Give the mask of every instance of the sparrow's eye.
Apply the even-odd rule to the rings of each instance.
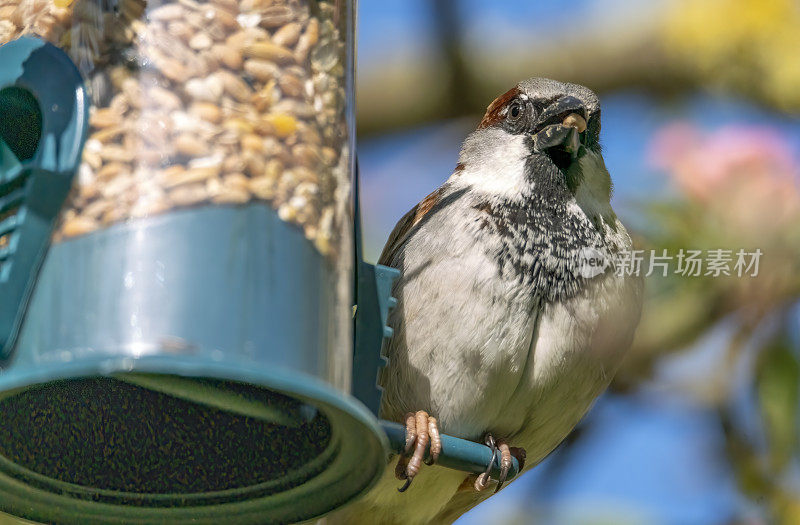
[[[520,101],[516,100],[508,107],[507,117],[509,121],[514,122],[518,121],[521,117],[523,113],[523,107]]]

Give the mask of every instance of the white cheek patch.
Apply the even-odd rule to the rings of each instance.
[[[470,186],[476,191],[484,193],[494,197],[500,197],[515,200],[521,198],[520,193],[526,185],[524,171],[525,159],[530,153],[524,143],[525,135],[511,135],[505,132],[496,131],[491,133],[482,133],[480,139],[484,143],[480,144],[470,136],[465,143],[459,159],[465,168],[455,173],[450,180],[457,184]]]

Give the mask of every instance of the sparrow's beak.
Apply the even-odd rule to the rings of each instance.
[[[577,157],[581,146],[585,140],[585,133],[587,126],[586,117],[586,111],[582,102],[577,98],[570,96],[566,96],[557,100],[543,111],[539,118],[541,123],[540,128],[533,136],[535,150],[539,152],[545,152],[553,156],[554,160],[563,161],[565,156],[571,161]]]

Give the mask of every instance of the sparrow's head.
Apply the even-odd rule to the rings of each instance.
[[[599,151],[600,105],[597,96],[584,86],[542,78],[532,78],[522,82],[493,101],[487,110],[477,129],[494,128],[509,134],[531,138],[530,145],[532,153],[547,155],[563,171],[581,154],[581,147]]]
[[[498,180],[508,183],[524,165],[534,165],[540,170],[553,171],[558,170],[574,192],[575,186],[572,174],[579,171],[578,161],[587,154],[600,159],[600,105],[598,97],[590,90],[584,86],[542,78],[531,78],[520,83],[493,101],[489,106],[477,129],[468,137],[462,149],[460,161],[462,168],[482,172],[485,176],[494,172]]]

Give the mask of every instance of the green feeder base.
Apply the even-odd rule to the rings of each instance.
[[[325,261],[296,228],[281,221],[267,205],[254,204],[244,207],[188,210],[117,226],[50,247],[14,349],[0,376],[0,510],[32,520],[62,523],[289,523],[313,518],[348,502],[376,482],[386,465],[388,442],[376,419],[360,402],[329,385],[324,379],[330,363],[321,323],[327,320],[332,274]]]

